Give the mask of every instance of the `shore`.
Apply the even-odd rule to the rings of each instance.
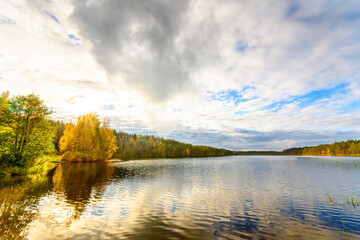
[[[8,167],[4,168],[0,170],[0,177],[6,177],[20,175],[25,175],[38,174],[45,175],[49,172],[55,169],[58,164],[60,161],[60,156],[56,155],[47,155],[40,157],[35,160],[34,166],[27,168],[21,168],[16,166]]]

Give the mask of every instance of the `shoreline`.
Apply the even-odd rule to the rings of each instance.
[[[45,155],[35,160],[36,164],[34,166],[27,168],[21,168],[17,166],[7,167],[0,170],[0,178],[11,177],[15,176],[36,175],[38,174],[43,175],[47,175],[52,171],[61,163],[83,163],[100,162],[100,161],[73,161],[69,162],[70,161],[61,160],[61,155]],[[240,154],[226,155],[229,156],[292,156],[315,157],[360,157],[360,154],[342,155],[307,155],[277,154],[263,154]],[[148,158],[126,159],[121,159],[115,158],[104,160],[100,160],[102,162],[111,163],[123,162],[141,160],[147,160],[170,159],[179,159],[177,158],[166,157],[164,158]],[[208,158],[206,157],[187,157],[190,158]],[[226,157],[224,156],[213,156],[216,157]]]
[[[15,176],[38,175],[47,175],[47,174],[55,169],[61,161],[60,160],[60,156],[58,155],[45,155],[36,159],[35,162],[34,166],[25,168],[17,167],[19,166],[12,166],[4,168],[0,170],[0,178],[10,177]]]

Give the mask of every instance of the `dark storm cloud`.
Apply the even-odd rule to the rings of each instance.
[[[113,82],[120,78],[130,85],[150,96],[154,100],[162,100],[179,91],[184,89],[190,85],[188,69],[193,65],[191,56],[186,56],[187,50],[181,50],[177,43],[184,15],[188,7],[189,1],[173,1],[139,0],[129,1],[107,0],[99,2],[79,2],[74,10],[73,19],[79,28],[81,35],[90,41],[92,45],[92,52],[97,61],[106,71]]]

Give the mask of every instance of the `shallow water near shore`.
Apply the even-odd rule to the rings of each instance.
[[[270,156],[233,156],[229,157],[146,160],[137,160],[125,162],[112,162],[60,164],[50,176],[18,178],[0,180],[0,238],[9,239],[19,238],[34,239],[290,239],[347,239],[349,235],[353,239],[360,238],[360,209],[346,204],[346,197],[356,196],[360,198],[360,158],[334,157]],[[328,194],[332,194],[333,204],[328,201]]]

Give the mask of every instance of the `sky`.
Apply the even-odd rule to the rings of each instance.
[[[36,93],[53,111],[52,118],[72,122],[81,114],[96,112],[103,118],[110,119],[112,128],[130,133],[147,134],[169,138],[184,142],[236,150],[281,150],[293,147],[308,146],[360,138],[360,1],[354,0],[134,0],[18,0],[14,1],[2,0],[0,4],[0,92],[9,91],[11,95]]]

